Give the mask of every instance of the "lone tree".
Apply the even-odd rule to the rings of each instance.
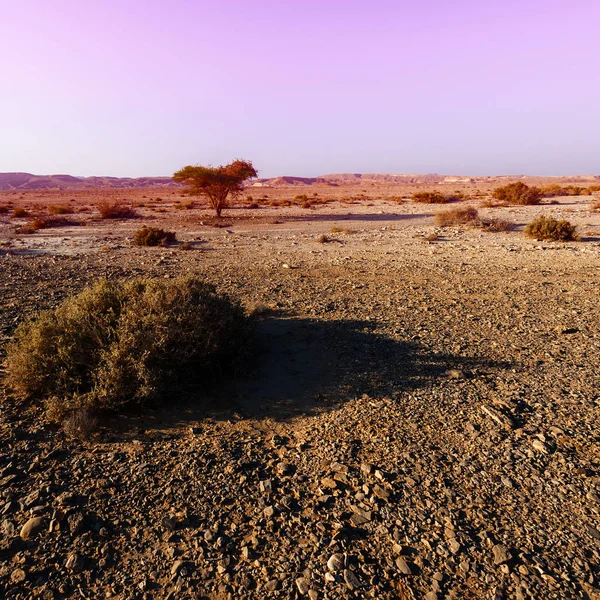
[[[187,166],[173,174],[173,181],[188,185],[188,192],[192,195],[203,195],[207,197],[211,206],[216,212],[217,217],[221,216],[221,211],[229,205],[229,199],[234,198],[242,191],[244,182],[249,179],[257,177],[257,172],[250,161],[236,160],[231,163],[223,166],[214,167],[194,166]]]

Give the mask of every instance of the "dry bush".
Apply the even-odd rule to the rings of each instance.
[[[187,251],[195,249],[194,248],[194,246],[188,241],[184,241],[186,242],[181,243],[178,248],[181,250]]]
[[[174,208],[180,210],[190,210],[194,208],[195,208],[195,204],[194,200],[190,200],[186,202],[179,202],[174,205]]]
[[[412,199],[413,202],[430,204],[444,204],[464,200],[464,196],[462,193],[454,194],[443,194],[437,191],[429,191],[427,192],[420,192],[413,194]]]
[[[8,206],[2,205],[0,205],[0,214],[5,214],[9,212],[9,210]]]
[[[29,212],[25,209],[21,207],[20,207],[13,209],[13,214],[12,216],[16,218],[25,218],[29,216]]]
[[[515,224],[509,220],[505,219],[497,218],[492,218],[490,219],[483,219],[478,222],[478,226],[485,231],[494,233],[501,232],[508,232],[512,230]]]
[[[65,433],[70,437],[83,441],[88,441],[93,439],[97,433],[99,425],[99,420],[93,411],[87,408],[83,408],[71,412],[62,422],[62,427]],[[49,406],[48,414],[52,417],[52,410]],[[60,415],[60,404],[57,408]]]
[[[100,213],[102,219],[133,218],[138,216],[135,210],[131,205],[123,203],[117,200],[111,200],[105,199],[97,203],[96,207]]]
[[[461,225],[470,223],[478,219],[478,213],[476,209],[472,207],[462,207],[442,211],[435,215],[434,222],[435,225],[442,227]]]
[[[594,188],[599,186],[584,187],[580,186],[570,185],[563,187],[556,184],[555,184],[541,188],[541,195],[545,198],[551,198],[561,196],[590,196],[594,190]]]
[[[536,187],[530,187],[522,182],[515,182],[495,189],[493,193],[493,198],[510,205],[536,205],[540,203],[541,199],[541,190]]]
[[[28,223],[16,229],[17,233],[26,234],[31,234],[43,229],[47,229],[55,227],[60,227],[74,225],[78,225],[78,222],[69,220],[68,218],[62,217],[36,217],[28,222]]]
[[[81,409],[118,411],[127,406],[160,401],[175,384],[205,386],[235,369],[247,349],[251,323],[238,302],[216,293],[215,287],[192,277],[170,280],[139,279],[117,283],[104,280],[65,301],[57,309],[42,312],[36,320],[26,322],[17,329],[14,339],[7,347],[6,382],[17,397],[27,401],[44,401],[52,419],[62,421]]]
[[[492,198],[487,198],[483,200],[480,204],[481,209],[482,208],[494,208],[505,207],[509,205],[507,204],[509,203],[500,201],[491,197]]]
[[[176,233],[167,231],[158,228],[148,227],[144,226],[133,234],[133,243],[138,246],[157,246],[161,245],[163,246],[169,243],[176,241]]]
[[[73,211],[70,207],[66,206],[58,205],[52,205],[48,206],[48,212],[54,215],[60,215],[71,214]]]
[[[255,202],[253,202],[246,207],[246,208],[251,209],[257,209],[259,208],[259,204]]]
[[[315,240],[319,243],[321,243],[321,244],[330,242],[331,240],[326,234],[322,234]]]
[[[562,241],[576,241],[580,238],[576,233],[576,227],[565,220],[557,220],[551,217],[540,216],[528,223],[524,231],[527,236],[537,240]]]

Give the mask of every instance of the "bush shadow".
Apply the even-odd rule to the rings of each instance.
[[[440,378],[457,377],[466,378],[489,371],[508,368],[511,364],[447,354],[433,354],[418,343],[384,335],[375,331],[376,325],[371,321],[346,320],[328,321],[279,315],[270,315],[259,320],[256,330],[256,343],[247,373],[208,391],[189,391],[180,397],[176,410],[161,408],[144,412],[143,416],[119,419],[120,428],[136,427],[143,430],[180,428],[208,417],[218,420],[270,418],[279,421],[286,421],[298,416],[316,414],[333,409],[347,401],[366,394],[373,397],[394,396],[431,385]],[[167,404],[172,407],[173,403],[169,398]]]

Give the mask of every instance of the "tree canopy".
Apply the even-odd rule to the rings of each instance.
[[[258,173],[250,161],[240,160],[239,159],[225,165],[215,167],[207,166],[187,166],[176,172],[173,176],[173,180],[188,186],[188,192],[192,195],[202,195],[208,198],[211,207],[215,210],[219,218],[223,209],[228,206],[229,200],[236,197],[243,189],[244,181],[257,177]]]

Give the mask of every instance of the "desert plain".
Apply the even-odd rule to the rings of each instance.
[[[589,196],[559,196],[533,206],[489,206],[491,191],[511,178],[459,178],[449,181],[399,181],[350,177],[304,183],[281,179],[253,186],[218,220],[200,198],[190,199],[178,187],[1,190],[0,205],[11,209],[0,215],[0,359],[18,324],[102,278],[200,276],[241,301],[258,319],[251,361],[241,374],[200,398],[174,397],[155,408],[103,420],[94,435],[81,440],[45,419],[42,406],[20,404],[0,382],[0,596],[7,598],[386,598],[532,598],[600,598],[600,229],[599,192]],[[493,232],[467,225],[436,227],[433,216],[450,206],[412,203],[412,193],[434,189],[466,196],[457,205],[475,207],[482,218],[500,218],[513,224],[510,231]],[[578,227],[579,242],[536,241],[523,235],[524,226],[539,214],[567,220]],[[137,247],[131,243],[134,232],[145,225],[176,232],[177,242],[161,247]],[[69,207],[62,223],[30,232],[22,230],[34,215],[49,215],[48,206]],[[102,219],[96,206],[107,199],[134,207],[135,218]],[[592,185],[597,179],[526,178],[528,185]],[[31,217],[13,217],[14,208],[24,208]]]

